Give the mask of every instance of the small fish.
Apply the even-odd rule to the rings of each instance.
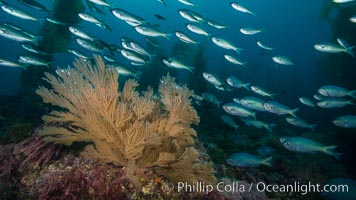
[[[272,60],[276,63],[282,65],[284,65],[291,66],[295,64],[287,57],[285,56],[281,56],[280,55],[272,57]]]
[[[273,157],[264,158],[248,153],[235,153],[227,157],[227,163],[235,167],[257,167],[261,165],[272,166],[271,162],[272,158]]]
[[[258,111],[262,111],[262,112],[266,111],[263,105],[263,104],[265,101],[261,99],[254,97],[250,96],[246,96],[241,98],[240,98],[238,102],[239,103],[243,106],[249,109],[255,110]],[[235,99],[234,100],[236,103]]]
[[[310,99],[306,97],[302,97],[298,98],[301,103],[307,106],[311,107],[315,107],[315,106],[314,102]]]
[[[352,100],[342,99],[337,98],[335,99],[324,99],[321,101],[317,103],[317,107],[318,106],[322,108],[339,108],[344,107],[348,105],[352,105],[354,104]]]
[[[356,0],[331,0],[335,3],[346,3],[353,2]]]
[[[185,43],[192,44],[196,44],[199,42],[195,41],[183,33],[178,31],[177,31],[173,33],[175,33],[175,34],[179,39],[181,41]]]
[[[119,73],[119,77],[120,75],[127,76],[132,76],[137,78],[141,73],[138,73],[138,72],[127,67],[125,67],[120,63],[116,62],[114,63],[110,63],[109,66],[110,67],[114,68]]]
[[[195,25],[191,24],[186,24],[186,28],[192,32],[200,35],[204,35],[208,37],[210,36],[210,33],[209,33],[203,29]]]
[[[216,75],[210,73],[204,72],[203,75],[204,79],[205,79],[210,83],[214,85],[216,88],[216,86],[220,86],[224,85],[223,80],[222,82],[221,78]]]
[[[318,142],[302,137],[282,137],[281,136],[280,141],[285,148],[291,151],[295,152],[310,153],[319,152],[323,153],[327,155],[330,155],[334,157],[338,160],[339,160],[341,155],[340,153],[336,153],[335,150],[338,146],[326,146]]]
[[[92,41],[96,39],[92,37],[92,36],[76,27],[71,26],[67,28],[69,29],[69,31],[74,35],[79,37],[83,39],[90,40]]]
[[[320,94],[316,94],[314,95],[313,96],[314,99],[319,101],[325,98],[326,97]]]
[[[225,49],[232,50],[239,54],[243,49],[241,48],[239,48],[235,46],[228,41],[222,38],[218,38],[220,37],[213,36],[211,39],[213,43],[220,47]]]
[[[324,96],[331,97],[340,97],[351,96],[352,98],[356,99],[356,90],[354,90],[350,91],[344,88],[338,86],[330,85],[327,85],[323,86],[318,89],[318,93]]]
[[[289,123],[295,126],[303,128],[308,128],[312,130],[313,131],[315,131],[315,129],[317,125],[318,124],[310,124],[305,121],[305,120],[298,118],[292,117],[288,117],[287,116],[286,121]]]
[[[259,95],[272,98],[273,100],[273,98],[275,95],[275,94],[268,91],[263,88],[262,88],[258,86],[251,85],[250,88],[253,92]]]
[[[0,27],[0,36],[16,41],[21,42],[30,42],[36,44],[38,43],[39,37],[35,36],[24,31],[23,30],[16,27],[10,26],[3,24],[1,24]]]
[[[193,11],[189,9],[179,9],[178,12],[183,18],[191,22],[197,23],[201,23],[205,21],[204,17],[198,13]]]
[[[36,47],[32,44],[28,43],[25,43],[21,44],[21,47],[26,50],[33,53],[41,55],[49,56],[50,54],[51,53],[44,52],[40,50],[36,49],[38,48]]]
[[[123,9],[116,8],[111,10],[112,14],[119,19],[124,21],[131,26],[135,27],[136,26],[148,23],[147,21],[140,17]]]
[[[240,27],[240,32],[246,35],[254,35],[263,31],[263,29],[256,28],[250,27],[242,27],[241,29]]]
[[[27,6],[41,11],[48,12],[50,11],[44,6],[38,2],[34,0],[17,0],[21,3]]]
[[[143,46],[138,43],[134,41],[131,41],[129,44],[132,50],[142,55],[148,57],[151,61],[152,59],[152,58],[154,55],[148,53],[148,52]]]
[[[239,125],[237,125],[234,119],[227,115],[221,115],[221,121],[223,122],[232,128],[236,129],[235,130],[236,132],[239,127]]]
[[[265,128],[268,132],[272,133],[272,127],[276,126],[274,125],[276,124],[269,124],[265,122],[258,120],[252,119],[246,118],[248,119],[240,119],[248,126],[252,126],[256,128]]]
[[[207,24],[208,22],[208,26],[209,25],[217,29],[224,29],[228,27],[226,26],[211,20],[208,20]]]
[[[217,106],[217,108],[221,108],[220,107],[221,100],[220,102],[217,97],[213,94],[208,92],[204,92],[202,95],[204,101],[205,100],[207,102],[208,102]]]
[[[185,5],[192,6],[193,6],[193,7],[197,5],[188,0],[177,0],[180,2]]]
[[[105,49],[102,46],[98,45],[92,41],[90,40],[86,40],[79,38],[77,38],[76,41],[78,44],[84,48],[94,52],[101,52]]]
[[[345,116],[340,116],[333,120],[332,123],[336,126],[344,128],[356,128],[356,115],[343,115]]]
[[[30,56],[19,56],[19,60],[17,60],[21,63],[33,65],[42,66],[47,66],[52,63],[51,61],[47,61],[39,58],[38,57]]]
[[[108,3],[103,0],[87,0],[90,2],[100,6],[105,6],[111,8],[111,4]]]
[[[166,2],[163,0],[156,0],[165,6],[167,6]]]
[[[4,4],[2,5],[1,6],[2,10],[3,10],[7,13],[16,17],[26,20],[38,21],[39,19],[24,11],[20,10],[21,9],[8,5]]]
[[[255,113],[252,111],[246,108],[239,104],[235,103],[228,103],[222,106],[223,110],[229,114],[236,116],[245,117],[253,117],[255,120],[256,116]]]
[[[138,64],[145,65],[147,63],[144,57],[140,54],[132,50],[126,49],[121,49],[120,51],[121,55],[125,57],[127,59],[135,63],[140,63]]]
[[[341,53],[343,52],[348,54],[352,56],[353,57],[355,57],[355,52],[353,52],[353,48],[354,50],[355,46],[350,47],[346,47],[346,48],[340,45],[332,43],[326,42],[322,43],[319,43],[314,45],[314,48],[319,51],[329,53]]]
[[[78,16],[83,20],[94,24],[99,27],[104,29],[108,29],[110,32],[112,29],[110,27],[100,20],[93,16],[89,14],[85,13],[79,13]]]
[[[146,25],[139,25],[134,28],[136,31],[142,35],[150,37],[163,37],[169,40],[171,35],[171,34],[163,32],[152,26]]]
[[[194,67],[189,66],[184,64],[180,61],[175,58],[171,58],[173,57],[169,58],[165,58],[163,59],[163,63],[168,67],[179,69],[185,69],[192,73],[193,73]]]
[[[236,65],[240,65],[244,67],[246,67],[244,66],[248,63],[247,62],[243,62],[238,60],[238,59],[231,55],[225,54],[224,57],[227,61],[231,63]]]
[[[167,19],[167,18],[162,16],[158,14],[153,15],[158,19],[164,21],[168,20]]]
[[[49,17],[46,17],[45,20],[49,22],[57,25],[66,26],[67,24],[67,23],[59,21],[59,20]]]
[[[254,16],[256,16],[256,14],[245,7],[235,2],[231,2],[230,4],[233,9],[234,7],[234,9],[243,13],[246,13],[250,14]]]
[[[26,69],[25,66],[15,62],[0,58],[0,65],[3,66],[8,67],[12,67]]]
[[[263,44],[262,42],[258,41],[257,40],[257,45],[263,49],[268,50],[273,50],[275,49],[268,46]]]
[[[349,18],[350,22],[355,23],[356,23],[356,15],[353,16]]]
[[[282,115],[289,114],[294,117],[297,118],[296,113],[299,109],[300,108],[291,109],[288,107],[277,102],[273,101],[268,101],[263,104],[264,107],[268,112],[273,113],[278,115]]]
[[[238,88],[242,88],[242,87],[249,91],[250,89],[249,90],[250,83],[245,83],[237,78],[233,76],[229,76],[226,80],[229,86],[230,85],[232,87]]]
[[[91,59],[87,56],[86,56],[82,53],[77,50],[69,48],[67,51],[70,53],[71,53],[75,56],[79,58],[81,58],[85,60],[89,60]]]

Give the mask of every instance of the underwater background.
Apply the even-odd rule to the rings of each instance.
[[[356,50],[352,48],[356,43],[356,24],[350,18],[356,15],[356,2],[339,3],[331,0],[295,1],[273,0],[237,1],[191,0],[192,6],[177,0],[154,0],[98,1],[108,3],[109,6],[98,5],[96,1],[82,0],[71,1],[67,0],[7,1],[3,0],[0,5],[10,5],[33,15],[39,20],[25,20],[0,10],[1,28],[8,27],[3,23],[10,23],[37,36],[39,40],[33,43],[38,49],[48,54],[44,55],[28,52],[21,47],[22,42],[0,36],[0,59],[21,63],[21,67],[0,65],[0,162],[0,199],[104,199],[201,199],[288,199],[353,199],[355,195],[356,163],[355,159],[356,126],[347,128],[334,125],[333,120],[340,116],[353,116],[349,123],[355,124],[356,61],[351,52]],[[41,117],[57,107],[43,102],[36,90],[43,85],[50,88],[51,83],[43,81],[44,72],[56,74],[57,67],[64,69],[72,65],[76,57],[67,49],[75,49],[92,59],[94,54],[113,57],[115,62],[105,60],[106,64],[118,62],[135,73],[128,76],[119,74],[120,90],[128,79],[134,78],[139,85],[137,91],[144,91],[149,85],[157,93],[161,78],[169,73],[179,85],[184,84],[195,93],[191,101],[200,119],[200,124],[192,126],[197,134],[195,138],[201,146],[196,148],[205,153],[208,161],[213,163],[215,171],[212,175],[218,180],[231,181],[241,180],[248,184],[261,181],[270,184],[290,184],[294,182],[321,184],[334,179],[339,184],[349,184],[353,190],[340,194],[311,192],[306,195],[296,192],[270,192],[245,195],[211,193],[210,195],[185,193],[167,194],[162,185],[173,181],[163,175],[163,181],[157,181],[156,175],[147,175],[144,188],[150,184],[151,193],[131,186],[115,165],[102,165],[83,159],[78,155],[87,144],[79,143],[69,146],[43,142],[36,132],[45,126]],[[82,193],[88,189],[84,186],[81,191],[67,190],[73,192],[72,196],[63,195],[68,185],[77,184],[67,180],[50,188],[40,184],[39,189],[30,186],[37,180],[44,180],[43,176],[51,173],[50,166],[63,170],[63,174],[50,174],[54,177],[75,176],[75,170],[65,175],[66,166],[75,166],[79,169],[84,165],[93,165],[87,169],[98,176],[104,171],[111,171],[121,178],[118,182],[128,189],[123,191],[111,191],[100,197]],[[272,128],[271,133],[264,124],[260,128],[248,123],[243,119],[254,120],[241,115],[228,113],[223,106],[241,97],[255,96],[267,102],[274,101],[293,109],[298,108],[297,117],[316,125],[315,129],[294,126],[286,121],[286,116],[264,111],[254,111],[256,118]],[[322,152],[303,152],[289,149],[281,143],[280,137],[305,137],[326,146],[337,145],[335,151],[342,154],[339,160]],[[342,97],[343,105],[327,109],[316,105],[319,100],[313,98],[321,87],[328,85],[339,86],[348,90],[348,94]],[[153,27],[168,35],[153,37],[139,33],[134,27],[112,14],[114,9],[120,9],[141,17]],[[133,63],[123,55],[122,37],[127,37],[143,46],[151,56],[142,64]],[[264,158],[272,156],[271,166],[261,165],[244,167],[227,161],[234,153],[245,152]],[[79,37],[68,30],[69,26],[81,29],[100,42],[101,51],[93,51],[84,48],[75,41]],[[190,22],[179,14],[179,9],[188,9],[203,16],[204,20],[199,23]],[[242,49],[239,54],[211,41],[213,36],[222,38]],[[78,13],[90,13],[110,28],[103,28],[79,18]],[[343,49],[336,52],[321,52],[313,46],[320,43],[332,43]],[[49,61],[47,65],[16,62],[24,55],[29,55]],[[231,85],[225,80],[232,75],[249,84],[247,89]],[[186,64],[179,70],[163,62],[169,58],[176,58]],[[208,37],[186,29],[188,23],[197,25],[208,33]],[[292,61],[293,65],[283,65],[271,59],[279,54]],[[250,90],[252,85],[267,89],[273,97],[261,95]],[[232,55],[247,64],[237,66],[223,57],[227,54]],[[178,31],[187,34],[196,44],[184,42],[174,34]],[[203,72],[221,78],[223,83],[214,84],[204,77]],[[257,34],[244,34],[240,29],[244,27],[253,27],[261,29]],[[247,7],[253,14],[233,9],[232,1]],[[299,97],[307,97],[315,103],[313,108],[300,102]],[[225,122],[220,118],[226,115],[230,116],[239,128]],[[207,20],[212,20],[227,27],[221,28],[210,26]],[[33,9],[34,2],[42,5],[49,10]],[[258,40],[274,49],[266,49],[256,44]],[[338,37],[349,43],[347,47],[337,42]],[[58,24],[48,21],[48,17],[66,24]],[[85,179],[90,186],[90,182],[83,173],[77,180]],[[48,152],[46,156],[41,156],[40,152]],[[109,184],[107,179],[100,184]],[[126,193],[135,195],[119,196]]]

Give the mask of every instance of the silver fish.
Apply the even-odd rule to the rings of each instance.
[[[0,58],[0,64],[1,66],[10,67],[21,68],[26,69],[25,66],[15,62]]]
[[[216,37],[217,36],[213,36],[211,39],[213,43],[220,47],[225,49],[232,50],[239,54],[243,49],[241,48],[236,47],[235,45],[231,44],[232,43],[222,38]]]
[[[204,79],[208,80],[207,81],[215,86],[220,86],[224,85],[223,80],[222,82],[221,78],[216,75],[210,73],[204,72],[203,75]]]
[[[142,35],[150,37],[163,37],[169,40],[171,35],[171,34],[163,32],[152,26],[146,25],[140,25],[135,27],[135,30]]]
[[[229,76],[226,81],[227,81],[228,84],[232,87],[238,88],[242,88],[242,87],[249,91],[250,89],[249,90],[250,83],[245,83],[237,78],[233,76]]]
[[[248,63],[247,62],[243,62],[234,57],[235,56],[225,54],[224,57],[227,61],[231,63],[236,65],[240,65],[244,67],[246,67],[244,66]]]
[[[179,9],[178,12],[182,17],[191,22],[198,23],[200,23],[206,20],[200,15],[200,14],[188,9]]]
[[[302,137],[282,137],[281,136],[280,141],[285,148],[291,151],[296,152],[309,153],[320,152],[334,157],[338,160],[339,160],[341,155],[340,153],[336,153],[335,150],[338,146],[326,146],[318,142]]]
[[[317,125],[315,124],[310,124],[305,121],[305,120],[298,118],[292,117],[288,117],[287,116],[286,121],[289,123],[295,126],[303,128],[308,128],[312,130],[313,131],[315,131],[315,129]]]
[[[189,66],[185,64],[184,64],[180,61],[175,58],[171,58],[173,57],[169,58],[165,58],[163,59],[163,63],[168,67],[180,69],[185,69],[192,73],[193,73],[194,67]]]
[[[120,51],[122,56],[123,56],[127,59],[135,63],[139,63],[143,65],[145,65],[147,62],[144,57],[140,54],[134,51],[127,49],[121,49]]]
[[[240,27],[240,32],[246,35],[254,35],[263,31],[263,29],[250,27],[242,27],[241,29]]]
[[[92,41],[96,39],[92,37],[92,36],[76,27],[71,26],[67,28],[69,29],[69,31],[74,35],[87,40],[92,40]]]
[[[235,153],[227,157],[227,163],[235,167],[257,167],[261,165],[272,166],[271,162],[272,158],[273,157],[264,158],[248,153]]]
[[[199,42],[195,41],[183,33],[178,31],[176,31],[175,33],[174,31],[175,35],[179,38],[179,40],[185,43],[193,44],[197,44]]]
[[[272,57],[272,60],[276,63],[281,65],[285,65],[290,66],[294,65],[294,64],[288,57],[279,55],[277,56]]]
[[[188,0],[177,0],[180,2],[185,5],[192,6],[193,6],[193,7],[197,5]]]
[[[263,105],[264,101],[264,100],[254,97],[250,96],[247,96],[240,98],[238,103],[239,103],[243,106],[249,109],[250,109],[258,111],[266,111]]]
[[[194,33],[201,35],[204,35],[208,37],[210,36],[210,33],[209,33],[203,29],[195,25],[191,24],[186,24],[187,29]]]
[[[70,53],[71,53],[75,56],[79,58],[81,58],[85,60],[89,60],[91,59],[87,56],[86,56],[82,53],[77,50],[69,48],[67,51]]]
[[[353,50],[355,47],[356,46],[348,47],[346,48],[340,45],[332,43],[326,42],[322,43],[319,43],[314,45],[314,48],[319,51],[329,53],[341,53],[343,52],[348,54],[352,56],[353,57],[355,57],[355,52],[353,52]]]
[[[251,85],[250,88],[253,92],[259,95],[269,97],[273,99],[273,98],[275,95],[275,94],[268,91],[261,87],[253,85]]]
[[[299,109],[300,108],[291,109],[288,107],[277,102],[273,101],[268,101],[263,104],[264,108],[269,112],[279,115],[282,115],[289,114],[294,117],[297,118],[296,113]]]
[[[240,4],[236,3],[237,2],[232,2],[230,3],[231,7],[240,12],[245,13],[252,14],[250,15],[256,16],[256,14]]]
[[[239,104],[235,103],[228,103],[222,106],[223,110],[229,114],[242,117],[253,117],[255,120],[256,116],[255,113],[252,111],[246,108]]]
[[[301,103],[310,107],[315,107],[315,106],[314,102],[310,99],[306,97],[301,97],[299,98],[298,98]]]
[[[27,20],[38,21],[39,19],[24,11],[23,11],[18,8],[8,5],[2,4],[4,5],[1,5],[2,10],[3,10],[7,13],[16,17]]]
[[[42,66],[47,66],[52,63],[51,61],[47,61],[36,57],[30,56],[19,56],[19,60],[18,61],[25,64],[35,65]]]
[[[356,128],[356,115],[343,115],[345,116],[340,116],[333,120],[332,123],[336,126],[344,128]]]
[[[255,42],[257,43],[257,45],[263,49],[268,50],[273,50],[275,49],[270,47],[266,45],[265,45],[260,41]]]
[[[36,44],[38,43],[39,37],[28,34],[30,33],[25,32],[20,29],[16,29],[13,27],[2,24],[0,26],[0,36],[16,41],[21,42],[30,42]]]
[[[318,93],[324,96],[333,97],[341,97],[350,96],[355,99],[356,97],[356,90],[354,90],[350,91],[346,89],[339,86],[329,85],[324,85],[318,89]]]
[[[119,19],[124,21],[131,26],[137,26],[139,25],[148,23],[147,21],[140,17],[123,9],[118,9],[112,9],[111,11],[113,15]]]
[[[344,107],[348,105],[352,105],[354,104],[352,100],[341,99],[335,98],[337,99],[324,99],[321,101],[317,103],[317,107],[318,106],[322,108],[339,108]]]
[[[227,26],[226,26],[212,20],[208,20],[207,24],[208,22],[208,26],[209,24],[212,28],[213,27],[217,29],[224,29],[229,27]]]

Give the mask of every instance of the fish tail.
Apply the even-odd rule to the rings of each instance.
[[[240,52],[244,49],[240,48],[235,48],[234,51],[239,54],[240,54]]]
[[[356,48],[356,46],[351,46],[353,47],[349,47],[345,49],[345,52],[352,56],[354,59],[355,57],[355,52],[352,50]]]
[[[242,65],[244,67],[246,67],[246,64],[249,62],[243,62]]]
[[[255,120],[256,120],[256,113],[254,112],[253,111],[252,115]]]
[[[290,115],[296,118],[299,118],[296,116],[296,112],[300,109],[298,108],[296,108],[292,110],[289,112]]]
[[[356,90],[352,90],[354,91],[350,91],[350,96],[354,99],[356,99]]]
[[[317,124],[313,124],[308,127],[314,132],[316,131],[316,127],[319,126]]]
[[[262,160],[261,163],[261,164],[272,167],[272,162],[271,164],[272,158],[273,157],[269,157],[267,158]]]
[[[328,146],[324,147],[323,152],[327,154],[327,155],[331,155],[332,156],[338,160],[340,160],[340,158],[342,154],[343,153],[339,153],[335,152],[335,149],[338,147],[335,145],[331,145],[333,146]]]
[[[168,33],[166,34],[164,34],[163,37],[170,41],[171,39],[170,38],[172,34]]]
[[[189,72],[193,73],[194,67],[188,67],[186,68]]]
[[[276,126],[274,125],[276,124],[270,124],[266,126],[266,128],[271,134],[272,132],[272,127]]]
[[[247,84],[243,84],[243,88],[244,88],[249,91],[250,91],[249,85],[250,87],[251,83],[245,83]]]

